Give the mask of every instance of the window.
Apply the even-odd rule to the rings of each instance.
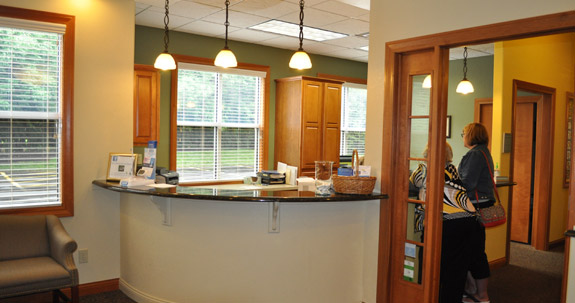
[[[73,68],[73,49],[74,17],[56,14],[0,6],[0,213],[48,213],[60,215],[73,215],[73,206],[71,120],[71,88]]]
[[[366,110],[367,98],[367,89],[366,85],[351,83],[347,82],[343,85],[342,94],[341,124],[340,149],[340,155],[352,155],[353,150],[357,149],[359,155],[364,155],[365,153]]]
[[[264,126],[265,90],[267,86],[267,68],[257,70],[237,68],[231,69],[224,69],[208,65],[179,62],[176,77],[177,81],[176,106],[176,126],[176,147],[171,149],[175,154],[175,162],[172,154],[172,165],[179,174],[180,182],[241,180],[245,177],[254,175],[261,170],[265,159],[265,130]]]

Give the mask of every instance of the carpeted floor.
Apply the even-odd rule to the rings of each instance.
[[[527,245],[512,242],[510,252],[510,264],[493,271],[490,279],[488,288],[491,302],[496,303],[551,303],[560,302],[563,270],[564,263],[564,246],[562,245],[554,248],[549,251],[538,251]]]

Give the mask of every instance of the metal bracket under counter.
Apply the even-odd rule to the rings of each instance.
[[[171,198],[160,198],[156,196],[150,196],[150,199],[155,205],[158,209],[163,215],[163,219],[162,224],[168,226],[172,226],[172,202]],[[268,202],[268,233],[280,233],[280,202]]]
[[[150,200],[155,204],[158,209],[163,215],[164,216],[162,224],[168,226],[172,226],[172,199],[170,198],[161,198],[157,196],[150,196]]]
[[[277,202],[268,202],[268,211],[269,214],[268,219],[268,232],[271,233],[279,233],[280,231],[280,202],[275,201]]]

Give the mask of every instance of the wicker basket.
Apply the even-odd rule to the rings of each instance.
[[[376,180],[376,177],[358,177],[358,170],[359,162],[357,150],[354,149],[352,159],[352,168],[354,172],[354,176],[341,176],[333,175],[332,177],[333,187],[335,192],[345,194],[355,194],[366,195],[371,194],[374,188]]]

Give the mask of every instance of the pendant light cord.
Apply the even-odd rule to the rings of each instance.
[[[225,26],[225,45],[224,49],[228,49],[228,29],[229,23],[228,18],[229,12],[228,14],[228,9],[230,2],[231,1],[227,0],[225,1],[226,11],[226,19],[224,24]]]
[[[165,27],[164,36],[164,44],[165,48],[164,52],[167,53],[168,53],[169,35],[169,30],[168,26],[169,22],[169,0],[166,0],[165,3],[165,12],[164,23]]]
[[[304,0],[300,0],[300,22],[299,26],[300,30],[299,37],[299,51],[303,51],[303,31],[304,23],[303,25],[304,15]]]
[[[464,76],[463,79],[466,80],[467,68],[467,55],[468,57],[467,47],[464,47],[463,57],[463,72]]]

